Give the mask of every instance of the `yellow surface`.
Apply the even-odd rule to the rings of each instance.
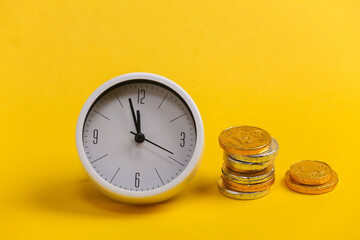
[[[0,219],[1,239],[195,239],[354,239],[360,237],[359,176],[360,159],[357,155],[360,137],[360,96],[360,1],[146,1],[1,1],[0,3],[0,114],[1,178]],[[192,96],[201,111],[205,127],[206,145],[204,160],[196,177],[187,189],[174,199],[158,205],[142,207],[122,205],[107,199],[93,187],[87,179],[78,158],[75,146],[75,126],[80,109],[89,95],[104,82],[118,75],[137,71],[144,71],[159,74],[174,80]],[[280,153],[276,161],[276,182],[268,196],[254,201],[237,201],[226,198],[218,193],[216,184],[221,171],[222,153],[217,141],[218,134],[227,127],[244,124],[257,126],[266,130],[280,142]],[[328,194],[316,196],[303,195],[288,190],[283,183],[284,174],[291,164],[302,159],[314,159],[327,162],[338,174],[340,180],[338,188]]]

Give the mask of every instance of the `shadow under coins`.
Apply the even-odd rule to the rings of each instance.
[[[199,175],[179,194],[172,199],[175,201],[190,201],[193,203],[199,202],[203,203],[204,202],[211,201],[220,197],[221,197],[220,193],[218,191],[217,183],[218,177],[213,177],[209,176]]]
[[[218,190],[218,184],[217,184],[219,176],[213,177],[208,176],[206,177],[201,177],[195,184],[193,193],[198,194],[204,196],[209,199],[213,198],[217,198],[220,196]]]

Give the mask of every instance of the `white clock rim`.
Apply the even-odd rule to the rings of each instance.
[[[85,103],[79,115],[76,128],[76,144],[79,157],[88,175],[100,186],[115,195],[133,198],[146,198],[159,195],[174,189],[190,177],[195,175],[197,168],[201,161],[204,143],[204,129],[200,113],[195,103],[187,92],[177,84],[171,80],[162,76],[156,74],[140,72],[130,73],[118,76],[106,82],[96,89],[90,96]],[[196,145],[191,159],[185,169],[172,181],[158,188],[147,191],[132,191],[119,188],[109,183],[99,176],[91,165],[85,153],[82,137],[84,123],[89,110],[98,97],[111,87],[125,81],[134,80],[148,80],[160,83],[168,87],[181,96],[188,106],[193,115],[196,127]]]

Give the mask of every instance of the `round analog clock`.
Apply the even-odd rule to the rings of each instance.
[[[77,123],[76,134],[77,150],[82,163],[89,177],[102,192],[115,199],[126,203],[143,204],[159,202],[168,199],[180,191],[191,179],[195,175],[201,160],[204,144],[204,134],[203,125],[199,111],[191,97],[179,86],[171,80],[158,75],[146,73],[132,73],[119,76],[110,80],[99,87],[88,99],[82,109]]]

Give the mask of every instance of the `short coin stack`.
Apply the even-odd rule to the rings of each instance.
[[[278,142],[273,138],[264,130],[256,127],[248,126],[239,126],[226,129],[220,134],[219,139],[220,146],[225,150],[223,155],[224,161],[222,168],[222,177],[218,180],[219,191],[226,196],[235,199],[256,199],[264,196],[269,193],[270,188],[274,183],[275,179],[274,168],[274,162],[278,152]]]
[[[329,192],[333,190],[337,186],[338,180],[337,174],[333,171],[329,165],[323,162],[310,160],[305,160],[293,164],[287,172],[285,176],[285,183],[288,187],[294,191],[301,193],[308,194],[321,194]]]

